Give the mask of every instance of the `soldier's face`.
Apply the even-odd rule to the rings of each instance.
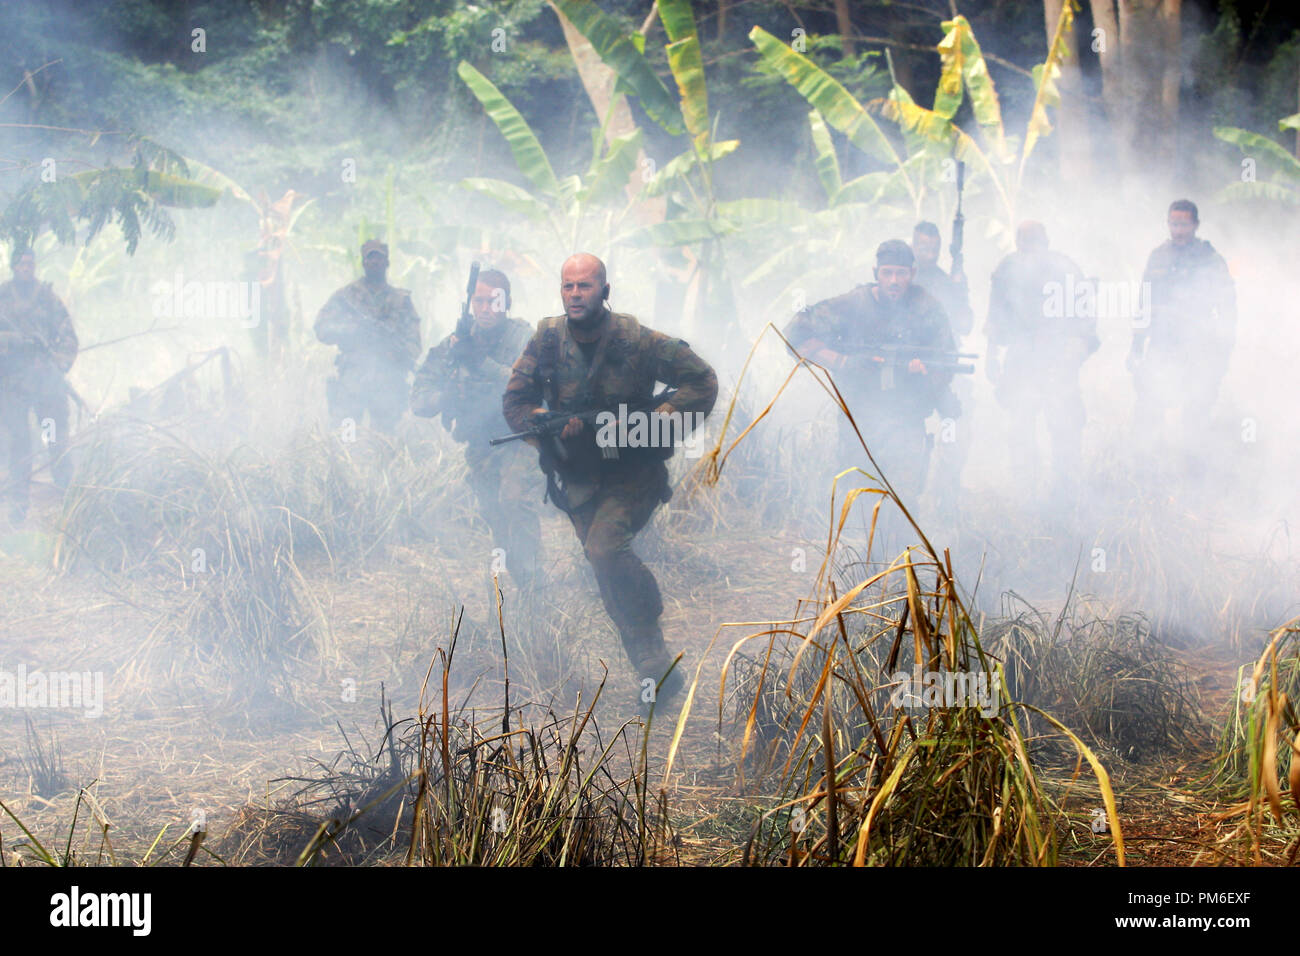
[[[490,330],[498,326],[506,316],[505,291],[479,281],[470,302],[476,326],[484,330]]]
[[[1182,210],[1174,210],[1169,213],[1168,224],[1171,240],[1178,245],[1184,245],[1192,239],[1196,231],[1198,224],[1194,222],[1190,211]]]
[[[913,252],[918,262],[929,264],[937,262],[940,249],[940,243],[939,238],[931,235],[918,233],[914,235],[912,243]]]
[[[561,274],[561,292],[567,318],[580,324],[593,322],[602,313],[609,290],[608,284],[602,281],[599,268],[576,265],[568,265]]]
[[[15,281],[25,284],[34,281],[35,275],[35,263],[34,256],[30,255],[24,255],[13,265],[13,277]]]
[[[902,297],[911,283],[914,269],[899,265],[884,265],[877,267],[876,274],[879,289],[882,295],[891,301],[896,301]]]
[[[388,266],[388,259],[384,254],[378,251],[371,251],[363,258],[363,267],[366,277],[373,281],[381,280],[385,277]]]

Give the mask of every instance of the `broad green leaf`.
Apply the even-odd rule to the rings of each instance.
[[[544,195],[554,198],[559,198],[560,188],[550,162],[535,135],[520,113],[492,83],[468,62],[461,61],[457,73],[474,94],[507,141],[519,170]]]
[[[695,149],[690,149],[675,157],[662,167],[650,180],[642,193],[647,198],[661,195],[679,179],[697,165],[699,157]],[[739,144],[737,139],[711,143],[709,154],[710,161],[715,162],[735,151]]]
[[[841,84],[806,57],[798,53],[757,25],[749,35],[765,63],[778,72],[814,107],[820,111],[830,125],[839,130],[857,147],[873,157],[897,166],[901,159],[883,131],[863,107]]]
[[[669,40],[674,43],[689,37],[697,37],[696,27],[691,4],[691,0],[659,0],[658,7],[659,15]]]
[[[1300,192],[1283,185],[1265,182],[1236,182],[1221,190],[1215,198],[1221,201],[1264,201],[1279,202],[1290,205],[1300,205]]]
[[[687,130],[695,140],[698,149],[705,150],[709,133],[709,122],[707,93],[701,53],[698,38],[692,35],[670,44],[666,49],[670,68],[677,83],[681,104],[681,108]]]
[[[670,220],[645,226],[619,237],[615,240],[615,244],[648,245],[667,247],[697,244],[735,232],[735,227],[724,221],[694,218],[688,219]]]
[[[638,153],[642,139],[642,131],[638,129],[631,133],[615,139],[606,154],[596,165],[589,175],[587,184],[578,192],[578,199],[583,202],[605,203],[617,201],[622,195],[636,166]]]
[[[841,173],[832,138],[824,120],[819,111],[815,109],[808,113],[813,145],[816,156],[816,167],[819,178],[829,201],[834,203],[842,186]]]
[[[534,220],[546,219],[549,211],[546,206],[525,190],[514,184],[495,179],[474,177],[460,180],[457,186],[488,197],[505,207]]]
[[[655,73],[643,54],[645,37],[624,32],[620,25],[589,0],[553,0],[554,6],[564,14],[591,44],[604,63],[612,69],[638,98],[644,111],[671,135],[680,135],[684,130],[681,112],[668,89]]]
[[[1214,127],[1213,133],[1217,138],[1237,146],[1248,154],[1253,153],[1265,156],[1280,167],[1289,177],[1300,178],[1300,162],[1285,148],[1270,138],[1242,129],[1230,127]]]
[[[1300,112],[1283,118],[1279,121],[1279,131],[1290,129],[1300,129]]]
[[[1045,111],[1048,105],[1059,106],[1060,96],[1056,83],[1060,75],[1060,64],[1070,53],[1066,38],[1073,30],[1073,5],[1067,0],[1063,5],[1046,61],[1033,69],[1036,93],[1024,139],[1017,181],[1022,181],[1026,163],[1038,140],[1051,133],[1052,127]]]
[[[879,200],[881,192],[893,174],[881,171],[865,174],[850,181],[843,186],[836,198],[835,203],[836,207],[850,203],[861,203],[874,204]]]
[[[804,227],[812,224],[811,215],[798,204],[786,200],[754,198],[719,202],[717,208],[719,214],[730,223],[738,227],[749,228],[761,226],[766,227],[776,224],[789,228]]]
[[[952,73],[959,70],[962,83],[970,95],[973,112],[995,156],[1006,156],[1003,122],[998,98],[979,45],[967,20],[961,15],[952,20],[944,22],[943,26],[948,32],[938,46],[943,65],[939,92],[937,92],[935,110],[948,119],[952,118],[961,99],[959,94],[953,104],[950,89],[953,79]],[[1063,6],[1068,10],[1071,4],[1067,1]],[[952,112],[946,112],[951,105]]]

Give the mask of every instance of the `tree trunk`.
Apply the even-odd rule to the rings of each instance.
[[[834,7],[838,31],[841,37],[842,53],[845,58],[851,58],[856,54],[852,37],[854,33],[848,0],[834,0]]]
[[[1172,164],[1178,155],[1179,117],[1179,106],[1181,79],[1181,0],[1163,0],[1160,6],[1163,64],[1161,79],[1161,117],[1162,121],[1160,149],[1166,163]]]

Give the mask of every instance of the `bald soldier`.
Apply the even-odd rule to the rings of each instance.
[[[336,377],[326,385],[330,414],[336,421],[351,418],[359,424],[368,410],[372,428],[392,433],[409,402],[408,378],[420,354],[420,321],[413,306],[410,291],[389,286],[385,277],[389,263],[387,245],[371,238],[361,248],[364,277],[336,291],[321,309],[314,330],[320,342],[337,346]]]
[[[526,430],[535,416],[628,406],[649,401],[658,381],[675,390],[653,411],[699,419],[711,412],[718,390],[715,371],[681,340],[644,327],[631,315],[614,313],[606,306],[611,292],[603,262],[588,253],[566,259],[561,272],[561,295],[566,314],[543,319],[515,365],[502,402],[505,418],[514,431]],[[656,579],[630,547],[659,505],[671,497],[665,461],[672,448],[598,445],[595,429],[577,418],[569,418],[554,447],[540,446],[540,463],[547,474],[552,502],[568,515],[596,576],[605,609],[617,628],[628,657],[638,677],[638,699],[644,703],[656,699],[643,693],[655,684],[660,702],[679,692],[683,684],[680,667],[664,680],[672,662],[658,622],[664,606]]]

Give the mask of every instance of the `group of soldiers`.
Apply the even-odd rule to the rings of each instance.
[[[875,281],[799,312],[786,330],[786,337],[802,354],[834,372],[851,409],[858,410],[864,440],[886,477],[906,499],[919,495],[925,486],[933,440],[924,423],[934,413],[951,424],[960,416],[971,389],[954,383],[956,374],[975,371],[954,343],[973,331],[967,283],[959,268],[949,274],[938,266],[939,234],[933,223],[918,224],[911,245],[897,239],[882,243],[876,253]],[[1040,461],[1036,435],[1040,416],[1050,438],[1049,500],[1071,504],[1079,494],[1083,470],[1082,439],[1086,417],[1080,384],[1081,366],[1099,347],[1097,285],[1072,259],[1052,249],[1043,223],[1026,220],[1016,230],[1016,248],[999,263],[991,276],[985,370],[1009,428],[1008,462],[1019,487],[1033,495]],[[1175,444],[1188,449],[1208,422],[1235,339],[1235,292],[1227,264],[1208,242],[1195,236],[1200,220],[1196,204],[1182,198],[1170,204],[1168,215],[1169,240],[1150,253],[1139,293],[1128,302],[1133,339],[1127,363],[1137,395],[1135,422],[1138,441],[1158,445],[1166,430]],[[936,470],[935,500],[950,515],[970,445],[969,428],[952,428],[946,458]],[[850,429],[841,423],[841,448],[851,441]],[[1178,419],[1164,427],[1171,411]]]
[[[314,323],[318,340],[338,347],[337,373],[326,388],[331,415],[391,432],[407,409],[420,416],[437,417],[463,447],[469,482],[511,579],[524,590],[540,584],[540,472],[546,475],[546,498],[567,515],[597,579],[600,595],[649,700],[671,698],[683,684],[659,627],[664,604],[656,579],[632,549],[632,541],[671,494],[663,447],[615,447],[599,444],[589,411],[652,404],[657,382],[667,386],[652,415],[704,417],[718,398],[717,374],[685,342],[609,309],[610,285],[603,262],[587,253],[571,256],[561,267],[562,313],[531,325],[511,315],[511,281],[500,269],[483,271],[468,291],[466,322],[429,351],[420,365],[420,320],[409,293],[387,283],[388,248],[371,239],[362,246],[363,277],[332,294]],[[973,318],[965,274],[939,267],[940,235],[933,223],[920,223],[909,242],[891,238],[876,249],[874,281],[800,311],[785,331],[790,345],[834,374],[879,467],[905,500],[920,495],[926,484],[931,445],[925,422],[934,412],[950,423],[959,418],[971,391],[955,379],[974,370],[956,344],[972,332]],[[1024,222],[1016,232],[1016,247],[991,274],[985,370],[1013,430],[1009,459],[1015,474],[1034,474],[1038,457],[1034,436],[1041,414],[1051,439],[1051,477],[1057,494],[1077,490],[1085,414],[1079,383],[1080,366],[1099,348],[1096,315],[1090,309],[1053,309],[1051,291],[1091,282],[1071,259],[1051,249],[1042,223]],[[1169,207],[1170,239],[1151,254],[1142,279],[1151,296],[1144,322],[1135,322],[1129,360],[1142,426],[1156,428],[1170,409],[1180,409],[1184,430],[1203,424],[1215,399],[1234,340],[1236,298],[1224,259],[1195,234],[1200,221],[1194,203],[1180,199]],[[26,512],[33,453],[32,412],[53,452],[66,435],[70,392],[64,379],[79,347],[68,313],[48,284],[36,282],[32,250],[19,248],[10,259],[14,278],[0,286],[0,418],[7,441],[10,521],[21,521]],[[936,499],[954,504],[970,439],[961,428],[937,477]],[[537,456],[518,443],[493,451],[487,441],[505,425],[524,437]],[[66,487],[70,476],[67,456],[52,455],[55,485]],[[852,450],[857,441],[843,420],[840,439]]]

